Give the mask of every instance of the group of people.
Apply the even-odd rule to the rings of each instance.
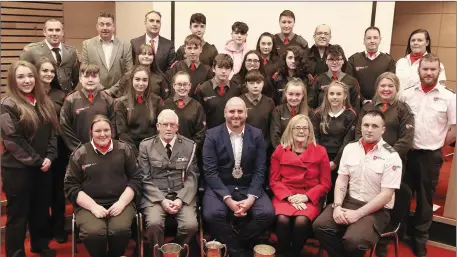
[[[173,42],[160,36],[161,14],[152,10],[145,15],[145,34],[126,43],[114,37],[115,17],[103,11],[97,19],[98,36],[84,41],[80,63],[75,48],[63,43],[63,25],[55,19],[46,20],[44,28],[45,40],[27,45],[19,60],[11,65],[8,74],[7,96],[1,101],[2,175],[4,191],[8,200],[5,241],[7,257],[25,256],[24,243],[27,226],[30,232],[31,251],[44,256],[56,256],[55,250],[48,248],[51,237],[62,243],[68,239],[63,227],[66,198],[72,203],[81,240],[91,256],[122,257],[129,242],[133,217],[139,210],[145,217],[147,235],[152,245],[164,243],[165,219],[171,215],[178,222],[176,244],[187,244],[198,230],[197,213],[197,190],[200,184],[205,190],[201,201],[203,219],[213,237],[226,245],[230,256],[243,257],[252,256],[252,247],[259,235],[273,226],[278,239],[277,256],[299,256],[311,230],[331,257],[361,256],[378,241],[379,235],[389,223],[397,189],[403,183],[416,193],[417,204],[412,233],[413,250],[418,257],[427,256],[426,243],[433,213],[432,200],[442,163],[441,148],[456,141],[455,93],[443,85],[446,79],[443,66],[438,57],[431,53],[431,40],[427,30],[419,29],[410,34],[406,56],[395,62],[391,56],[378,50],[382,35],[377,27],[367,27],[364,36],[365,51],[357,53],[347,59],[340,45],[330,45],[331,29],[325,23],[316,27],[313,46],[309,48],[306,40],[293,32],[295,17],[292,11],[286,10],[279,15],[280,34],[260,34],[255,50],[246,51],[247,23],[235,22],[232,27],[232,38],[221,52],[204,40],[206,17],[199,12],[190,17],[190,33],[176,53]],[[378,256],[386,256],[386,246],[380,243],[377,249]]]

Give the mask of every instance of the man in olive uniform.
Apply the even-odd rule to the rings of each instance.
[[[138,161],[143,178],[142,195],[139,207],[145,216],[146,225],[148,237],[152,241],[153,245],[157,244],[162,247],[164,240],[164,234],[165,220],[168,215],[173,215],[176,219],[178,224],[177,235],[175,241],[181,245],[188,244],[197,231],[198,227],[196,212],[196,196],[198,185],[197,159],[195,155],[196,145],[193,141],[177,134],[179,127],[179,119],[175,112],[169,109],[165,109],[159,114],[157,126],[158,135],[143,140],[140,144]]]
[[[43,41],[29,44],[24,47],[24,51],[21,55],[19,59],[27,61],[35,65],[41,57],[46,57],[56,62],[58,69],[56,75],[63,91],[68,94],[70,92],[75,88],[79,80],[79,69],[77,51],[74,47],[62,43],[64,34],[63,25],[59,20],[54,19],[50,19],[45,22],[43,33],[46,38]]]

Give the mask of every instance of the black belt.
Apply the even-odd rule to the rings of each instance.
[[[411,151],[422,152],[430,152],[441,151],[441,148],[435,150],[423,149],[411,149]]]

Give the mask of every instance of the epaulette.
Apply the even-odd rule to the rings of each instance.
[[[148,137],[142,140],[141,142],[143,142],[155,139],[155,138],[159,136],[157,135],[153,135],[155,136]]]
[[[26,52],[30,50],[35,47],[41,45],[39,44],[43,42],[32,42],[34,43],[30,43],[25,46],[24,45],[23,51]]]
[[[450,91],[455,94],[455,91],[446,86],[443,87],[447,90]]]
[[[184,141],[194,144],[196,143],[192,140],[186,137],[181,135],[177,135],[177,140],[180,142]]]
[[[70,45],[63,43],[62,44],[63,46],[77,50],[76,49],[76,48]]]
[[[170,65],[170,69],[174,67],[179,61],[176,61]]]
[[[275,80],[278,78],[279,74],[279,72],[275,72],[272,76],[272,79]]]
[[[384,145],[383,143],[383,146],[389,153],[393,153],[397,151],[391,146],[387,143],[385,143]]]

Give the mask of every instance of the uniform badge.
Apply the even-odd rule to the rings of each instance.
[[[234,167],[232,172],[232,176],[237,179],[241,178],[243,174],[242,168],[240,167]]]
[[[323,90],[329,86],[330,85],[321,85],[320,89]]]
[[[77,109],[76,108],[75,113],[78,114],[82,111],[89,108],[90,107],[85,107]]]
[[[281,117],[281,120],[288,120],[290,118],[285,117]]]
[[[415,127],[414,126],[410,124],[406,124],[406,129],[410,129]]]
[[[434,101],[438,101],[440,99],[438,97],[434,97]]]
[[[392,167],[393,172],[394,170],[395,172],[397,168],[400,168],[400,166],[394,165]]]
[[[202,99],[206,102],[211,99],[217,96],[208,96],[210,97],[205,97]]]
[[[377,156],[373,156],[373,160],[376,160],[377,158]]]
[[[205,125],[206,127],[206,122],[205,121],[202,122],[204,127]]]

